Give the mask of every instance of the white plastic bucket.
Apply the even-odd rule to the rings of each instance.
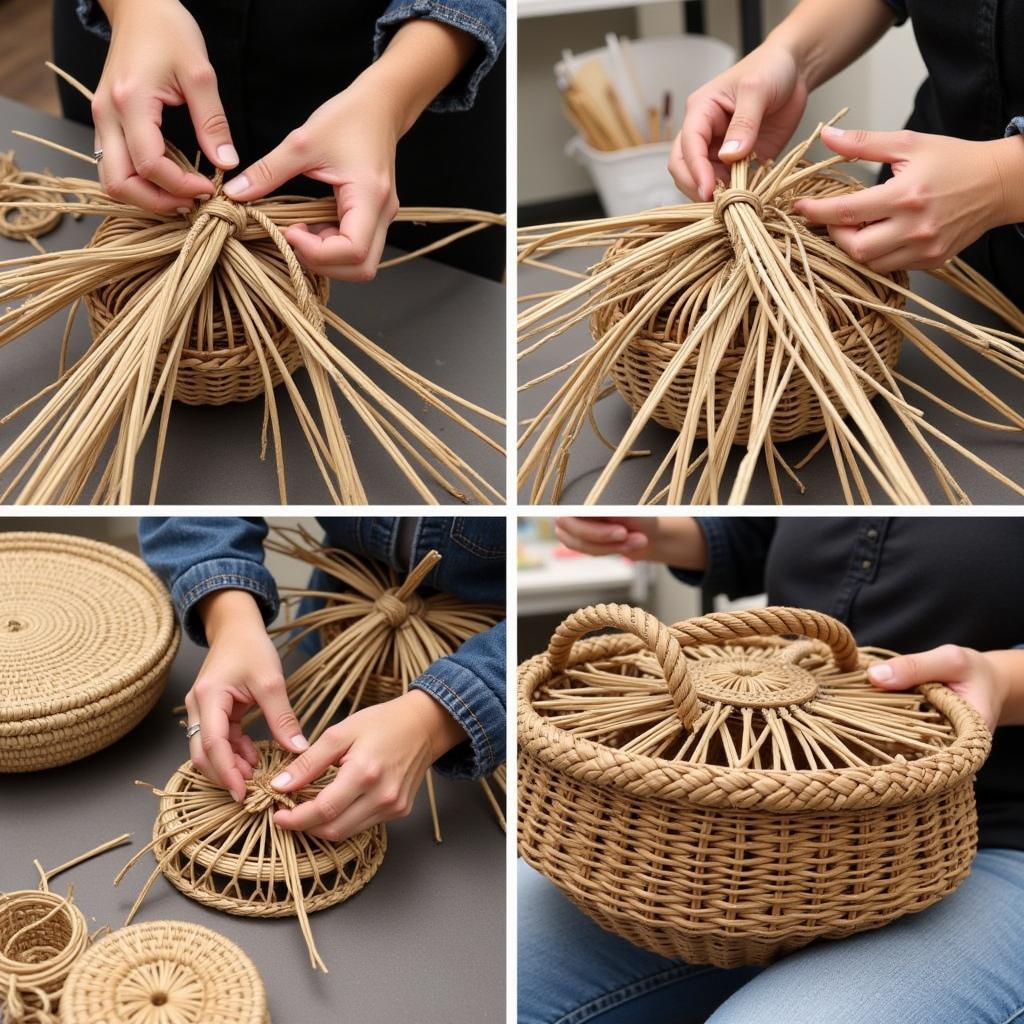
[[[595,150],[576,135],[566,146],[566,152],[588,170],[606,213],[610,216],[624,215],[645,209],[686,201],[670,177],[667,167],[672,141],[658,142],[611,152]],[[678,131],[685,102],[690,93],[736,62],[736,52],[731,46],[715,38],[696,35],[677,35],[636,40],[631,43],[633,63],[639,83],[649,102],[659,104],[666,89],[672,94],[674,127]],[[606,47],[574,55],[574,62],[582,62],[598,56],[613,82],[623,82],[622,70],[616,66]],[[646,124],[646,115],[633,89],[620,86],[619,91],[624,105],[642,132]],[[564,61],[555,66],[556,77],[571,77]]]

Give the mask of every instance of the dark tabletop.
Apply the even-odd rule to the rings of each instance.
[[[968,423],[905,387],[907,399],[925,411],[928,421],[1015,481],[1024,485],[1024,436],[1014,432],[998,432]],[[650,456],[623,460],[600,500],[603,505],[635,504],[676,436],[652,421],[647,424],[633,447],[652,451]],[[958,385],[909,343],[903,345],[899,370],[940,397],[971,414],[998,422],[1000,415]],[[785,504],[843,504],[844,499],[831,454],[826,447],[798,475],[807,488],[803,495],[780,469],[780,484]],[[610,451],[586,425],[573,446],[562,500],[563,504],[582,503],[608,460]],[[930,438],[939,455],[975,504],[1017,504],[1020,497],[939,440]],[[955,355],[960,364],[1012,406],[1021,409],[1022,382],[934,329],[924,329],[944,350]],[[998,317],[952,288],[921,272],[912,272],[910,286],[916,293],[957,315],[982,324],[1007,329]],[[562,364],[591,344],[587,323],[576,326],[519,363],[520,384]],[[944,503],[946,499],[926,459],[889,407],[874,403],[932,503]],[[599,402],[595,418],[609,441],[618,443],[632,419],[630,409],[616,392]],[[519,267],[519,288],[522,295],[566,286],[566,277],[532,266]],[[534,415],[565,378],[561,376],[520,394],[519,421]],[[763,458],[758,464],[746,502],[751,505],[774,504]],[[798,463],[817,440],[816,436],[779,445],[780,452],[790,465]],[[558,262],[581,271],[596,260],[596,249],[559,253]],[[745,449],[736,446],[725,477],[724,502]],[[870,487],[876,503],[886,502],[880,487]]]
[[[264,978],[274,1024],[312,1024],[358,1021],[368,1024],[475,1024],[505,1020],[505,839],[477,782],[435,779],[444,843],[434,846],[428,807],[422,791],[409,818],[388,826],[388,848],[381,867],[364,889],[346,902],[311,915],[311,928],[329,974],[313,971],[295,918],[251,920],[211,910],[185,897],[160,876],[135,921],[190,920],[224,934],[247,952]],[[73,883],[75,899],[94,929],[105,924],[120,926],[155,862],[147,854],[116,890],[111,882],[119,869],[151,836],[158,801],[147,790],[132,785],[136,778],[161,787],[188,755],[184,735],[171,709],[180,703],[201,661],[201,651],[185,640],[172,669],[166,692],[154,711],[125,739],[81,762],[45,772],[0,776],[0,892],[32,888],[38,884],[33,858],[49,869],[122,833],[134,833],[134,843],[98,857],[54,879],[51,887],[61,894]]]
[[[370,338],[429,379],[494,413],[503,414],[505,403],[504,286],[425,258],[383,270],[372,284],[331,283],[330,306]],[[195,407],[174,403],[157,501],[168,504],[278,504],[278,493],[272,453],[262,463],[259,458],[263,402],[259,400],[217,407]],[[92,130],[0,98],[0,152],[14,147],[20,167],[89,178],[94,172],[79,160],[9,134],[11,129],[19,129],[85,152],[92,151]],[[7,412],[55,380],[64,317],[58,315],[0,351],[0,415]],[[408,392],[332,332],[330,336],[391,395],[401,402],[500,491],[504,492],[505,458]],[[417,495],[340,395],[339,408],[371,504],[420,503]],[[281,413],[289,503],[325,504],[329,497],[284,389],[278,388],[278,406]],[[98,222],[97,217],[65,218],[56,230],[40,240],[49,252],[85,246]],[[140,455],[136,502],[148,501],[149,472],[156,447],[153,430]],[[11,444],[30,420],[25,414],[0,427],[0,451]],[[33,253],[26,243],[0,238],[0,260]],[[77,317],[71,351],[81,353],[90,340],[86,316]],[[504,428],[479,420],[486,434],[504,443]],[[313,397],[305,371],[295,377],[307,402]],[[454,500],[438,487],[436,497],[444,503]]]

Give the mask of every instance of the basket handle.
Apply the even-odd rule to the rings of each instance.
[[[722,644],[749,637],[797,635],[824,642],[832,649],[838,667],[846,672],[858,668],[859,660],[857,644],[849,629],[833,617],[811,610],[782,606],[710,614],[678,622],[669,628],[682,647],[700,644]]]
[[[687,668],[679,640],[674,635],[674,627],[668,627],[653,615],[638,608],[621,604],[600,604],[584,608],[570,614],[557,628],[549,643],[548,662],[553,673],[564,671],[567,666],[574,643],[595,629],[613,627],[638,637],[654,654],[661,667],[677,713],[685,728],[692,729],[700,711],[695,693],[687,678]]]

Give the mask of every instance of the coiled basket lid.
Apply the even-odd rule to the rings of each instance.
[[[573,613],[559,626],[546,652],[519,667],[519,852],[603,927],[660,955],[728,967],[769,961],[819,938],[838,938],[928,907],[954,890],[966,876],[977,846],[973,779],[988,753],[991,737],[982,719],[947,687],[933,683],[908,692],[881,692],[868,683],[864,670],[886,653],[857,647],[847,627],[825,615],[789,607],[704,616],[667,626],[639,608],[600,604]],[[623,631],[583,640],[585,634],[606,626]]]
[[[77,963],[67,978],[61,1004],[61,1024],[270,1024],[265,988],[256,967],[241,949],[225,937],[205,927],[178,921],[160,921],[121,928],[95,944]]]
[[[130,731],[153,706],[162,691],[179,639],[170,599],[162,584],[140,559],[111,545],[60,534],[11,532],[0,536],[0,772],[32,771],[70,763],[102,749]]]

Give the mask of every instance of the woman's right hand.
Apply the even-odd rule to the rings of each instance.
[[[282,665],[276,647],[268,635],[258,605],[251,594],[242,590],[219,590],[205,597],[198,606],[210,649],[185,700],[189,725],[200,723],[200,731],[189,740],[192,763],[205,775],[228,790],[236,801],[243,801],[258,755],[252,740],[242,730],[242,719],[253,705],[259,705],[275,740],[286,750],[297,754],[309,748],[286,692]]]
[[[684,121],[669,160],[669,169],[676,184],[690,199],[704,201],[710,200],[717,180],[728,181],[728,165],[753,152],[761,159],[775,158],[789,140],[805,111],[809,88],[796,59],[788,47],[769,39],[731,68],[705,84],[688,97]]]
[[[597,556],[616,554],[637,558],[649,547],[652,539],[658,534],[658,517],[556,517],[555,522],[556,536],[565,547],[585,554]]]
[[[212,194],[214,184],[204,175],[183,170],[167,156],[161,127],[163,107],[187,104],[201,150],[215,166],[226,170],[237,166],[238,160],[202,34],[191,14],[176,0],[101,0],[111,25],[112,36],[104,68],[92,105],[96,133],[95,148],[103,153],[98,169],[102,185],[112,197],[158,214],[189,210],[197,197]]]

